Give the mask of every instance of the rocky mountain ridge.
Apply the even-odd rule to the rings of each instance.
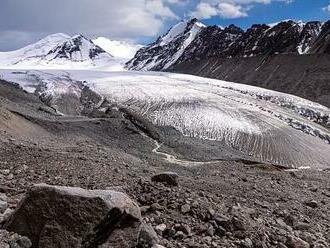
[[[327,38],[330,31],[330,22],[323,23],[316,21],[304,23],[290,20],[281,22],[272,26],[264,24],[257,24],[253,25],[245,31],[237,26],[233,25],[224,28],[217,26],[206,26],[202,24],[196,19],[188,21],[183,21],[171,28],[169,32],[147,47],[140,50],[133,59],[127,65],[128,69],[157,70],[166,70],[178,64],[194,59],[200,59],[212,57],[230,58],[235,57],[250,57],[262,55],[287,54],[313,54],[328,53],[328,43]],[[154,63],[155,60],[169,60],[169,56],[175,61],[170,65],[163,62]],[[179,57],[175,54],[179,47],[183,51]],[[177,34],[173,37],[169,36],[172,32]],[[184,44],[188,38],[190,44]],[[166,42],[161,42],[166,39]]]

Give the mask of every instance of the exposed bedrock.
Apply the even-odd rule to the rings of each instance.
[[[295,55],[291,54],[276,54],[278,55],[266,56],[223,58],[216,57],[194,60],[188,61],[174,65],[171,71],[180,72],[229,81],[242,83],[296,95],[319,103],[329,107],[330,105],[330,85],[329,81],[330,75],[329,63],[330,59],[330,55],[325,54]]]

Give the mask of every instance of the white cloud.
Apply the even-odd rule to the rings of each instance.
[[[165,6],[163,1],[161,0],[150,0],[146,2],[146,10],[152,13],[161,18],[167,18],[178,19],[178,18],[169,7]],[[171,0],[171,3],[178,3],[175,1],[176,2],[172,2],[175,0]]]
[[[161,30],[162,32],[168,21],[172,21],[178,18],[173,10],[178,4],[182,4],[185,0],[55,0],[57,1],[33,0],[24,1],[18,0],[1,0],[0,17],[0,32],[5,30],[14,32],[21,31],[28,33],[32,36],[42,33],[51,34],[49,33],[62,32],[71,35],[82,33],[90,37],[97,36],[107,36],[116,39],[133,39],[157,35]]]
[[[246,11],[242,6],[231,3],[223,2],[219,3],[215,5],[211,5],[210,3],[201,2],[197,5],[196,9],[191,15],[199,19],[208,19],[214,16],[218,16],[225,19],[229,19],[242,17],[246,17],[247,15]]]
[[[208,3],[207,3],[202,2],[198,4],[195,11],[191,14],[194,17],[200,19],[208,19],[212,17],[218,15],[217,8],[213,6]]]
[[[185,4],[189,1],[187,0],[163,0],[163,2],[171,4],[179,4],[180,5]]]
[[[245,17],[248,15],[242,6],[228,3],[219,3],[219,5],[217,7],[218,11],[218,15],[223,18],[228,19],[234,18]]]
[[[218,16],[224,19],[228,19],[244,17],[248,16],[248,11],[252,8],[254,4],[269,4],[273,2],[282,2],[288,4],[293,2],[295,0],[201,0],[197,5],[194,11],[191,12],[191,16],[201,19],[208,19],[214,16]]]
[[[330,13],[330,3],[329,5],[321,9],[324,11]]]
[[[291,3],[295,0],[201,0],[201,2],[208,2],[213,4],[224,3],[229,3],[241,5],[254,4],[269,4],[273,2],[280,2],[287,3]]]

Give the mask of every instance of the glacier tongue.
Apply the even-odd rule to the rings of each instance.
[[[66,93],[61,82],[65,81],[68,85],[82,82],[91,89],[110,101],[135,112],[159,126],[172,126],[186,136],[223,143],[242,152],[253,159],[284,166],[297,168],[301,167],[322,168],[329,167],[330,155],[330,110],[323,106],[294,96],[250,86],[186,75],[162,73],[83,71],[28,71],[21,75],[16,71],[1,70],[0,73],[4,79],[19,83],[30,90],[38,87],[38,81],[51,85],[51,87],[46,87],[48,95],[53,96]],[[28,84],[34,76],[34,84]],[[71,91],[76,87],[65,87]]]

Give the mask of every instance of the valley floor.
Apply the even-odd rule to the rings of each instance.
[[[0,191],[9,196],[9,207],[14,209],[29,187],[36,183],[45,183],[57,185],[77,186],[89,189],[100,189],[113,188],[119,191],[124,191],[137,201],[142,211],[144,220],[153,226],[161,239],[160,243],[166,247],[326,247],[330,245],[330,192],[329,169],[319,170],[282,170],[274,166],[256,162],[248,164],[238,159],[217,161],[213,164],[186,166],[168,163],[162,153],[151,152],[156,148],[152,136],[141,135],[141,131],[124,113],[105,118],[100,116],[78,117],[57,116],[53,110],[45,105],[34,95],[26,93],[10,84],[1,82],[0,89]],[[164,171],[176,172],[179,176],[179,186],[171,187],[149,180],[153,174]],[[170,154],[174,147],[168,147],[159,150]]]

